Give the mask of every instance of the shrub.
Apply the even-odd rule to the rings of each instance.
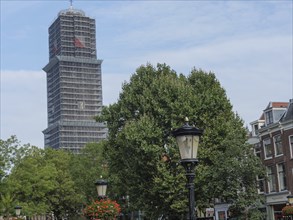
[[[121,210],[120,205],[115,201],[113,201],[109,199],[103,199],[101,200],[93,201],[91,204],[87,205],[85,209],[83,211],[84,216],[91,220],[114,220],[119,214]]]
[[[292,205],[289,205],[285,206],[282,210],[282,215],[284,216],[288,216],[293,215],[293,206]]]

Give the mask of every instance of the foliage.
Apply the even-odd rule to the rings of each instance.
[[[98,200],[94,201],[89,205],[87,205],[83,211],[84,215],[85,216],[92,220],[113,220],[119,215],[120,211],[121,211],[120,206],[116,201],[113,201],[109,199],[104,199],[106,200]]]
[[[193,69],[189,76],[179,75],[166,64],[158,64],[157,67],[148,64],[138,68],[128,83],[124,83],[118,102],[104,108],[101,116],[97,117],[97,121],[106,121],[109,129],[109,137],[105,153],[109,163],[109,171],[113,186],[119,195],[130,195],[130,204],[133,209],[143,209],[149,216],[153,215],[157,217],[161,214],[181,216],[186,210],[186,195],[184,171],[181,166],[177,166],[180,159],[178,150],[175,144],[174,139],[170,137],[170,129],[180,127],[185,116],[189,116],[191,123],[196,122],[197,127],[204,129],[204,134],[200,143],[199,154],[200,163],[196,170],[195,193],[198,208],[203,209],[210,206],[215,198],[220,198],[227,201],[231,201],[237,205],[243,205],[248,206],[258,199],[256,188],[255,176],[261,174],[263,170],[259,160],[253,154],[249,146],[245,144],[246,140],[246,131],[239,116],[232,111],[232,106],[219,82],[216,78],[215,74]],[[163,163],[160,156],[166,152],[171,158],[171,162]]]
[[[2,211],[4,216],[9,216],[11,212],[12,213],[14,212],[14,208],[13,199],[11,195],[8,192],[1,194],[1,200],[0,207]]]
[[[289,216],[293,215],[293,206],[291,205],[286,205],[282,210],[282,215],[285,216]]]
[[[0,171],[1,179],[7,175],[9,171],[13,166],[13,162],[15,161],[15,157],[16,151],[19,147],[18,148],[19,143],[16,137],[14,136],[12,136],[6,140],[0,140]]]
[[[25,155],[29,154],[30,149],[34,148],[28,144],[22,145],[21,145],[16,136],[13,135],[6,140],[4,140],[0,139],[0,178],[1,184],[3,179],[7,176],[15,164],[17,164]]]
[[[83,148],[79,154],[72,155],[69,168],[72,178],[74,181],[77,188],[77,192],[82,195],[82,203],[86,203],[91,200],[97,196],[96,188],[94,185],[95,180],[101,176],[103,176],[103,178],[107,178],[107,162],[104,158],[103,151],[105,143],[103,141],[98,143],[88,143],[85,148]]]
[[[238,204],[234,203],[236,204],[232,204],[229,208],[229,217],[231,217],[231,219],[247,220],[247,219],[252,220],[257,220],[262,219],[265,217],[265,213],[261,212],[258,208],[258,206],[250,206],[250,207],[242,205],[242,206]]]
[[[23,213],[27,215],[42,214],[49,212],[53,212],[58,217],[70,213],[75,212],[76,208],[76,204],[78,204],[80,199],[80,195],[76,193],[74,183],[69,172],[69,168],[71,155],[65,152],[48,149],[44,150],[32,146],[23,157],[15,164],[10,173],[5,179],[6,189],[6,193],[12,196],[15,204],[16,203],[23,207]]]
[[[14,209],[15,201],[14,203],[15,196],[10,191],[10,186],[8,183],[8,178],[10,173],[14,166],[18,164],[30,151],[33,147],[28,144],[24,145],[21,145],[17,138],[14,135],[5,140],[0,139],[0,210],[7,216],[9,216],[9,213],[14,213]]]
[[[0,140],[0,167],[2,175],[0,181],[0,210],[7,216],[14,212],[14,206],[17,204],[23,207],[22,213],[29,216],[36,214],[41,214],[53,212],[55,216],[71,216],[78,215],[77,211],[82,211],[83,205],[94,198],[97,194],[94,184],[96,178],[102,175],[107,176],[107,171],[104,166],[106,163],[103,158],[103,143],[90,143],[77,155],[72,155],[71,153],[60,150],[48,149],[41,149],[27,144],[22,146],[15,136],[11,136],[8,140]]]

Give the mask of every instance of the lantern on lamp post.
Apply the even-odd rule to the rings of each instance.
[[[21,215],[20,214],[22,209],[22,207],[17,205],[18,206],[15,206],[14,210],[15,208],[15,213],[17,217]]]
[[[195,173],[194,171],[195,167],[198,163],[197,155],[199,142],[199,137],[203,134],[203,130],[199,129],[194,126],[190,126],[188,122],[188,118],[185,118],[185,124],[181,127],[174,130],[172,134],[176,139],[178,145],[181,158],[180,164],[184,167],[186,172],[187,184],[186,186],[189,192],[189,220],[196,220],[195,213],[194,184]]]
[[[100,199],[104,199],[106,198],[106,194],[108,182],[106,180],[102,179],[98,179],[95,183],[98,195],[98,196]]]

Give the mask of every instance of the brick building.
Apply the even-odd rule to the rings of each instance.
[[[264,195],[265,199],[265,203],[264,205],[266,209],[267,219],[274,220],[282,219],[281,210],[287,204],[287,195],[293,195],[293,98],[288,102],[270,102],[259,119],[250,123],[252,128],[251,137],[248,142],[254,146],[256,155],[260,157],[266,169],[266,177],[258,177],[259,187],[258,189],[259,193]]]

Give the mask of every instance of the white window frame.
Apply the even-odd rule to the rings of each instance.
[[[279,135],[275,135],[273,138],[274,148],[276,158],[277,157],[282,156],[284,152],[283,153],[282,138],[281,134],[277,134]],[[276,139],[278,137],[280,137],[280,141],[277,143],[281,143],[281,152],[282,150],[281,154],[277,154],[277,150]]]
[[[266,112],[265,111],[265,115],[266,125],[272,124],[274,121],[273,112],[274,111],[270,110]]]
[[[293,159],[293,135],[292,135],[288,137],[289,139],[290,155],[290,158]]]
[[[253,126],[254,136],[257,136],[259,132],[259,124],[256,124]]]
[[[277,188],[276,186],[277,182],[275,172],[274,173],[275,169],[274,169],[275,167],[273,166],[268,166],[267,168],[268,184],[268,192],[271,193],[276,192]],[[270,173],[268,172],[271,171]]]
[[[286,172],[285,163],[278,163],[277,166],[277,173],[278,181],[279,191],[283,191],[287,190],[286,174]],[[283,174],[283,181],[285,178],[285,183],[284,181],[282,187],[281,184],[281,173]],[[282,166],[282,171],[281,171],[280,166]]]
[[[271,159],[273,156],[273,152],[271,154],[271,156],[267,157],[267,150],[266,146],[270,145],[271,146],[271,150],[273,151],[273,147],[272,145],[271,138],[267,138],[263,140],[263,144],[264,152],[265,159]],[[269,144],[266,144],[266,141],[269,141]]]
[[[254,145],[254,152],[255,156],[259,157],[261,160],[261,143],[259,142],[255,144]]]
[[[258,194],[264,194],[265,190],[265,182],[264,177],[257,176],[257,183],[258,185],[257,186]],[[261,190],[260,184],[262,184],[262,186],[263,190]]]

